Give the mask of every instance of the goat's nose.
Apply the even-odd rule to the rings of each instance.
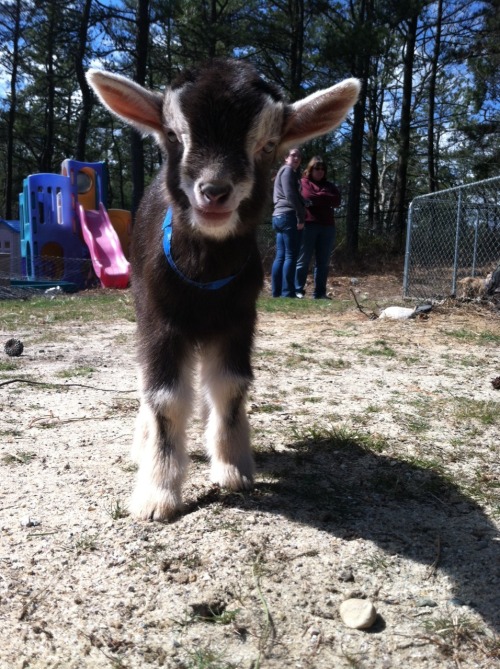
[[[217,182],[213,181],[200,184],[199,188],[204,197],[213,203],[222,203],[228,197],[232,190],[231,184],[224,182]]]

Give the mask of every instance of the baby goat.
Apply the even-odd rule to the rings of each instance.
[[[196,70],[184,72],[163,94],[150,91],[121,76],[92,69],[87,78],[105,107],[144,134],[153,134],[164,155],[164,164],[142,200],[135,222],[132,253],[132,281],[137,317],[141,397],[133,448],[139,466],[136,487],[129,507],[139,519],[170,520],[181,509],[181,487],[187,466],[185,434],[193,399],[194,363],[199,359],[201,388],[207,410],[206,437],[213,482],[234,491],[252,487],[254,472],[245,402],[252,377],[251,356],[256,318],[256,301],[262,286],[263,274],[256,238],[257,225],[261,222],[270,185],[270,171],[278,155],[291,146],[323,134],[340,124],[358,98],[359,82],[353,78],[288,105],[276,87],[260,78],[252,66],[242,61],[220,59]]]

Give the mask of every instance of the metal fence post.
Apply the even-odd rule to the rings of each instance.
[[[455,243],[454,264],[453,268],[452,289],[451,294],[456,296],[457,273],[458,269],[459,245],[460,232],[461,212],[462,193],[462,189],[459,188],[457,209],[456,226]]]
[[[410,258],[411,240],[412,216],[414,204],[414,199],[410,204],[408,212],[407,231],[405,249],[405,261],[404,265],[403,288],[403,296],[407,297],[409,288],[408,284],[409,278],[409,266]]]

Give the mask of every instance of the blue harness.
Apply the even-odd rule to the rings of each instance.
[[[162,228],[163,230],[163,247],[165,255],[170,266],[182,280],[189,284],[204,290],[218,290],[226,285],[239,275],[246,263],[246,261],[242,268],[238,273],[223,279],[220,279],[215,281],[203,283],[192,280],[185,276],[176,265],[171,254],[171,241],[173,229],[172,226],[172,209],[169,207],[164,220]]]

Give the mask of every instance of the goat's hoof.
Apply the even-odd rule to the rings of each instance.
[[[223,488],[233,491],[247,490],[252,489],[254,484],[253,477],[253,467],[247,472],[243,472],[233,465],[225,463],[220,463],[212,467],[211,481]]]
[[[179,496],[167,490],[156,488],[154,489],[149,489],[145,495],[142,491],[136,490],[133,494],[130,501],[129,506],[130,513],[138,519],[148,521],[171,521],[182,511],[182,502]]]

